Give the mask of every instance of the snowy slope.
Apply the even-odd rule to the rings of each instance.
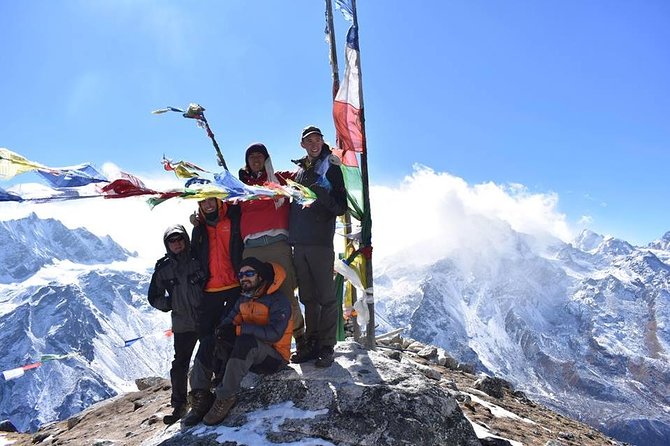
[[[0,252],[0,283],[21,282],[37,272],[42,267],[58,260],[68,260],[81,264],[107,263],[118,260],[124,260],[133,255],[118,245],[109,237],[100,238],[84,229],[69,229],[57,220],[51,219],[40,219],[33,213],[25,219],[0,222],[0,244],[3,248]]]
[[[490,246],[497,247],[479,256],[477,262],[463,261],[472,256],[472,252],[457,252],[431,265],[414,267],[391,261],[378,268],[375,293],[378,297],[377,310],[389,327],[409,326],[412,337],[424,342],[442,346],[459,359],[509,380],[529,394],[558,409],[622,439],[641,445],[667,444],[670,434],[670,354],[670,253],[660,241],[651,248],[634,247],[625,241],[585,231],[570,245],[556,241],[539,251],[532,239],[501,226]]]
[[[670,372],[667,359],[670,346],[670,232],[645,248],[590,232],[584,232],[570,245],[556,240],[542,243],[503,224],[487,223],[493,230],[432,264],[412,265],[406,258],[388,259],[376,265],[375,290],[379,329],[408,326],[410,337],[446,348],[456,358],[507,379],[533,397],[624,440],[641,445],[666,444],[670,434]],[[166,376],[172,353],[171,341],[161,335],[169,325],[169,316],[149,308],[145,297],[151,265],[143,265],[111,240],[98,238],[84,230],[69,230],[54,220],[41,220],[32,215],[26,219],[0,223],[0,238],[10,241],[0,253],[0,361],[2,371],[35,361],[41,354],[79,352],[78,358],[50,362],[18,379],[0,385],[0,418],[10,418],[21,430],[32,429],[46,421],[64,418],[97,401],[131,387],[133,378],[150,375]],[[152,335],[126,348],[121,348],[124,339]],[[30,238],[32,229],[38,242]]]
[[[0,370],[6,370],[38,361],[43,354],[78,353],[75,358],[47,362],[17,379],[2,383],[0,387],[0,419],[8,418],[21,430],[32,430],[45,422],[68,417],[95,402],[132,387],[134,378],[152,375],[166,376],[171,358],[171,339],[164,338],[163,331],[170,327],[169,315],[157,311],[148,306],[145,295],[150,277],[148,269],[109,238],[101,239],[83,229],[69,230],[56,220],[41,220],[33,215],[25,219],[0,223],[0,238],[10,241],[1,252],[0,276],[4,283],[0,284],[0,344],[3,354],[0,358]],[[123,340],[147,335],[151,336],[123,349]]]

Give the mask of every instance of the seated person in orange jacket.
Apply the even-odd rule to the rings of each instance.
[[[248,257],[242,261],[238,275],[242,291],[240,298],[230,313],[224,317],[217,330],[217,352],[225,365],[225,371],[222,380],[215,389],[216,400],[207,387],[213,374],[213,370],[207,369],[202,362],[195,362],[191,374],[192,387],[197,388],[197,398],[193,398],[191,410],[184,420],[184,425],[191,426],[204,419],[206,425],[215,425],[223,421],[236,401],[236,394],[239,390],[241,381],[250,370],[259,373],[273,373],[284,367],[289,361],[292,328],[291,305],[288,298],[279,290],[285,276],[283,268],[277,264],[262,262],[254,257]]]

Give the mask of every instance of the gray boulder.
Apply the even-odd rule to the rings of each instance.
[[[355,342],[344,342],[337,345],[335,363],[328,369],[317,369],[312,364],[292,365],[285,370],[273,375],[262,377],[251,375],[242,383],[246,388],[239,394],[238,401],[222,425],[239,429],[253,421],[258,422],[258,413],[273,407],[280,409],[282,416],[271,423],[274,427],[265,433],[267,440],[280,443],[314,439],[337,445],[446,445],[481,446],[472,426],[464,416],[455,399],[414,367],[394,360],[379,352],[365,350]],[[223,438],[220,427],[200,428],[177,434],[161,445],[191,444],[196,434],[205,445],[216,437]]]
[[[511,387],[509,383],[502,379],[495,377],[484,376],[476,381],[474,384],[474,388],[484,392],[489,395],[499,399],[501,399],[504,397],[504,393],[503,389]]]

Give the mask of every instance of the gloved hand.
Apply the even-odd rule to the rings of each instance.
[[[196,211],[194,211],[189,217],[190,223],[194,226],[198,226],[200,223],[198,219],[198,215]]]
[[[227,358],[234,346],[236,335],[235,326],[232,324],[225,324],[216,328],[215,335],[216,342],[214,352],[215,357],[221,359]]]
[[[236,327],[232,324],[225,324],[218,326],[215,330],[215,335],[217,344],[221,344],[226,345],[232,348],[235,342],[236,334]]]

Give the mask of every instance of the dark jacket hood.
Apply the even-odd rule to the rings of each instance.
[[[167,228],[164,233],[163,239],[166,250],[169,256],[173,253],[169,250],[167,239],[171,236],[175,234],[179,234],[183,237],[186,242],[186,250],[190,250],[190,239],[188,234],[183,225],[175,224]]]

